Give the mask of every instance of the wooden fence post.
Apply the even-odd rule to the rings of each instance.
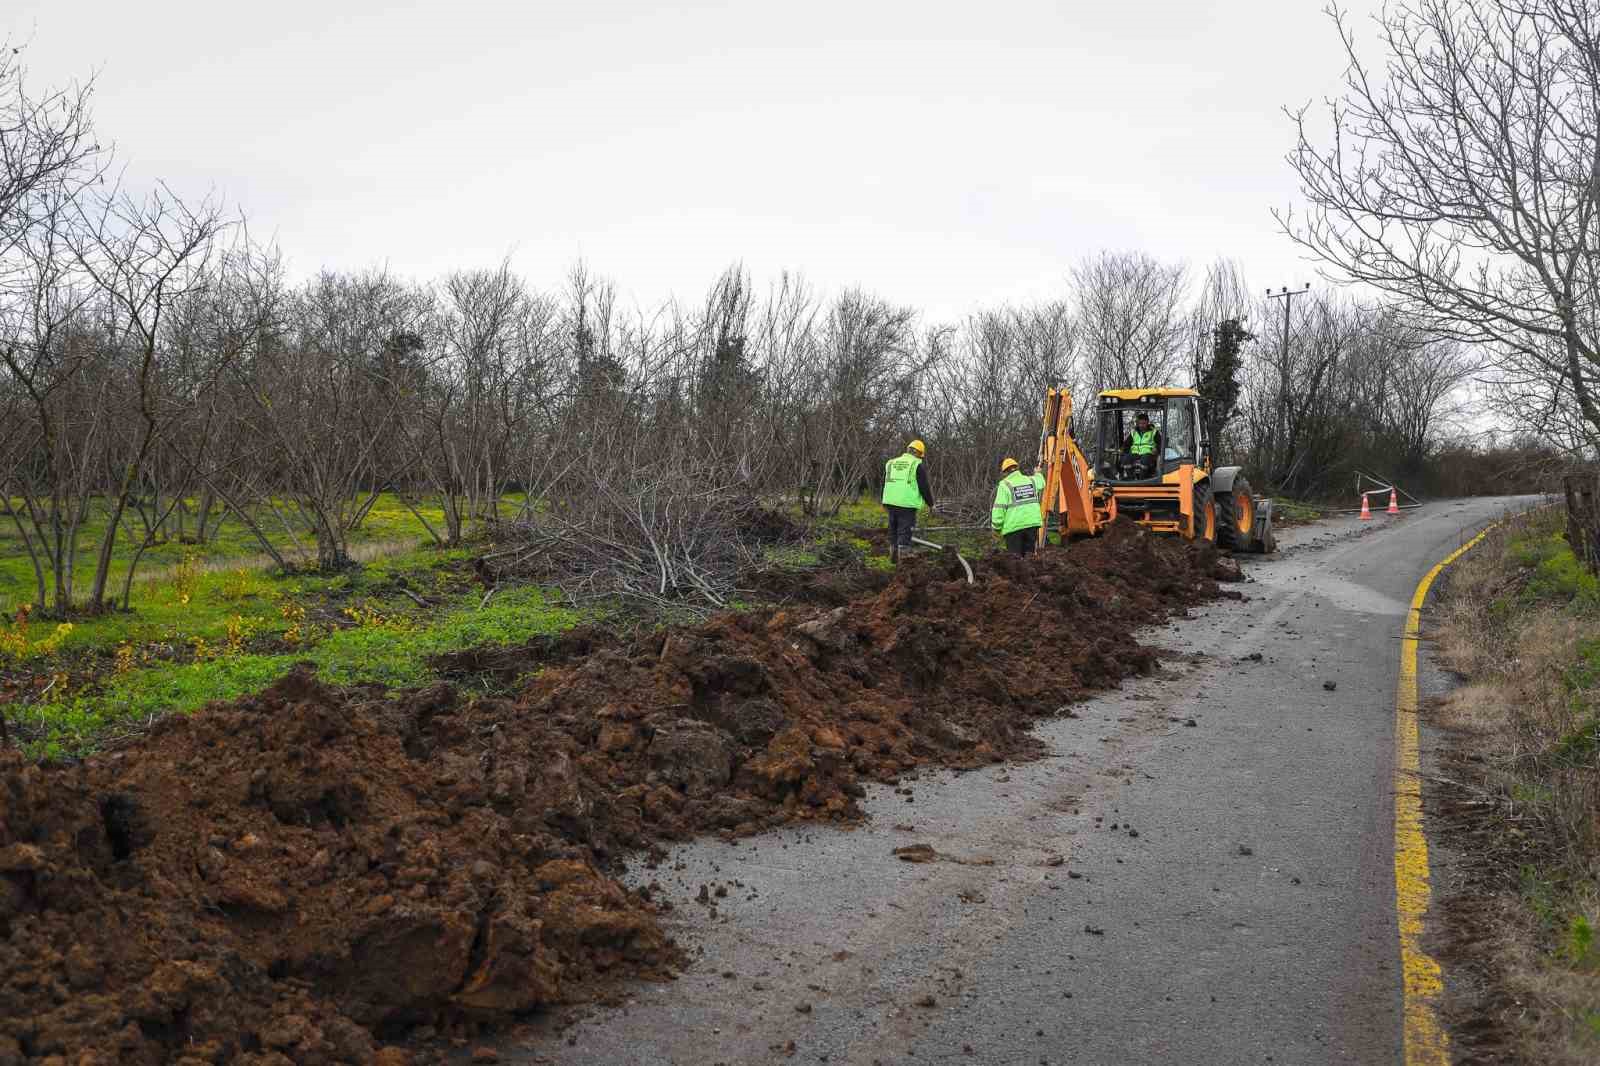
[[[1563,477],[1568,519],[1568,540],[1575,553],[1592,572],[1600,572],[1600,475],[1584,474]]]

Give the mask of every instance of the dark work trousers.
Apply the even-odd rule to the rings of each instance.
[[[904,549],[911,547],[911,541],[919,509],[885,504],[885,508],[888,513],[889,531],[889,545],[891,549],[898,547]]]
[[[1024,557],[1034,554],[1037,544],[1039,528],[1035,527],[1014,532],[1004,536],[1006,548],[1011,554]]]

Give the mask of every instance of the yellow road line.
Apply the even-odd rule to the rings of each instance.
[[[1420,940],[1431,894],[1428,849],[1423,831],[1419,747],[1417,665],[1420,613],[1433,582],[1444,569],[1485,537],[1492,524],[1434,566],[1417,586],[1408,611],[1402,640],[1397,697],[1396,737],[1394,859],[1399,937],[1403,974],[1404,1066],[1449,1066],[1449,1040],[1438,1019],[1438,1004],[1443,992],[1442,972],[1438,962],[1422,949]]]

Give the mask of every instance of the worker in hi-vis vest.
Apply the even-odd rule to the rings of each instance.
[[[1141,410],[1136,417],[1134,429],[1123,439],[1123,450],[1132,457],[1136,464],[1143,469],[1147,477],[1154,476],[1157,466],[1158,458],[1162,453],[1163,440],[1161,432],[1152,425],[1149,414]]]
[[[881,501],[888,514],[890,557],[897,564],[902,554],[911,551],[911,540],[919,510],[924,506],[932,508],[934,503],[924,464],[925,445],[919,438],[908,443],[906,453],[886,463]]]
[[[1014,458],[1007,457],[1000,464],[1002,477],[997,489],[991,515],[991,523],[994,531],[1003,537],[1007,550],[1016,555],[1023,556],[1031,555],[1035,550],[1039,528],[1042,524],[1038,484],[1034,477],[1023,474]]]

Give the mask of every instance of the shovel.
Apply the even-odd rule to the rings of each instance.
[[[942,551],[951,550],[965,571],[969,586],[975,584],[973,572],[970,566],[963,556],[955,549],[913,536],[911,538],[913,543],[926,547]]]

